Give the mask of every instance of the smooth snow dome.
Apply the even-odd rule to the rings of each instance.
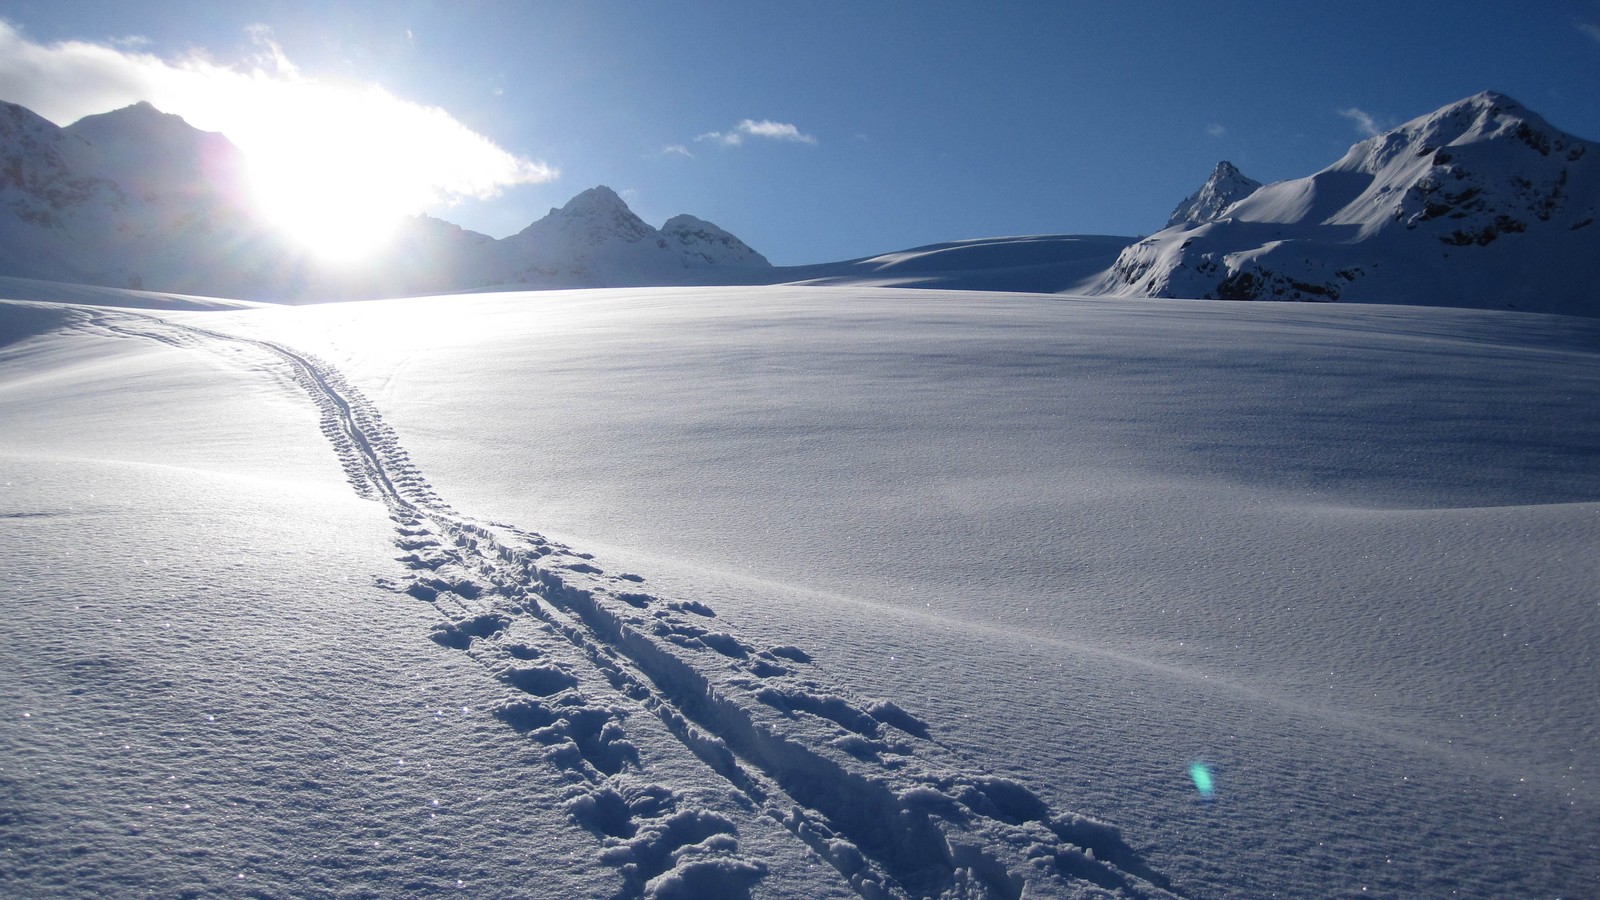
[[[1600,325],[1584,319],[1490,311],[1069,298],[855,287],[626,289],[439,297],[306,307],[155,314],[50,304],[0,306],[0,400],[7,495],[0,548],[30,563],[3,588],[13,630],[0,663],[27,676],[0,719],[0,762],[16,816],[0,820],[11,892],[221,889],[211,873],[265,873],[266,893],[407,893],[463,885],[482,895],[708,896],[1581,896],[1600,888],[1596,534],[1600,521]],[[380,777],[374,745],[414,746],[434,729],[425,756],[436,783]],[[176,803],[212,802],[207,832],[235,846],[185,855]],[[259,740],[309,723],[328,732],[326,753]],[[210,707],[249,708],[254,725],[199,732]],[[65,751],[75,743],[109,753],[142,740],[161,752],[133,763]],[[112,824],[80,829],[83,783]],[[165,621],[208,652],[166,653]],[[206,773],[198,787],[157,791],[181,766]],[[442,787],[453,809],[449,837],[428,817]],[[328,828],[364,797],[358,836]],[[176,716],[168,696],[199,697],[194,717]],[[160,479],[118,475],[160,461]]]

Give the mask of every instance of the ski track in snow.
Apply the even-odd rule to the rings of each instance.
[[[602,840],[601,859],[618,869],[624,882],[619,897],[742,897],[768,873],[765,864],[741,854],[734,822],[714,810],[697,807],[686,792],[652,781],[626,726],[631,715],[651,715],[726,786],[734,803],[778,823],[835,870],[851,891],[864,898],[1093,896],[1180,897],[1171,883],[1147,867],[1112,825],[1057,811],[1023,785],[983,773],[982,765],[933,738],[931,727],[890,701],[856,698],[793,646],[757,647],[718,624],[715,611],[695,600],[662,598],[645,591],[641,575],[605,572],[586,554],[509,524],[476,521],[456,511],[434,492],[374,407],[333,368],[283,345],[179,325],[139,313],[78,308],[76,328],[199,350],[259,351],[265,366],[290,373],[321,411],[321,425],[357,493],[388,506],[406,578],[379,580],[384,587],[433,606],[440,618],[430,637],[441,646],[466,653],[509,690],[493,714],[541,748],[541,757],[571,781],[566,805],[572,819]]]

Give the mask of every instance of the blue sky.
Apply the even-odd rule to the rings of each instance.
[[[1506,92],[1570,133],[1600,140],[1600,0],[1535,3],[1514,10],[1500,2],[1358,2],[1345,4],[708,2],[679,4],[600,2],[170,2],[151,4],[0,1],[0,17],[41,53],[70,40],[148,59],[204,58],[223,68],[259,54],[266,39],[304,80],[377,85],[404,101],[438,109],[516,157],[560,172],[551,180],[509,184],[497,197],[433,206],[432,214],[498,237],[518,230],[586,187],[607,183],[653,225],[683,211],[717,222],[781,264],[835,260],[957,238],[1030,233],[1149,233],[1225,157],[1262,182],[1305,175],[1335,160],[1369,126],[1388,127],[1486,88]],[[14,67],[0,77],[0,100],[83,89]]]

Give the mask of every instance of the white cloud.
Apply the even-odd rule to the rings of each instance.
[[[1351,120],[1359,132],[1368,137],[1377,135],[1382,131],[1375,119],[1368,113],[1358,108],[1353,107],[1338,110],[1339,115]]]
[[[739,133],[782,141],[789,141],[816,144],[815,137],[801,133],[795,125],[767,120],[755,121],[746,118],[736,127]]]
[[[1223,125],[1214,123],[1207,126],[1206,130],[1207,134],[1214,138],[1220,138],[1226,135],[1227,130]]]
[[[660,155],[679,155],[690,158],[694,158],[693,153],[685,146],[681,144],[674,144],[663,147]]]
[[[398,98],[379,85],[326,81],[301,73],[262,25],[249,29],[254,53],[234,63],[220,62],[197,50],[168,59],[140,50],[138,41],[34,43],[8,22],[0,19],[0,97],[22,105],[59,124],[147,100],[161,110],[181,116],[195,127],[225,133],[257,166],[279,166],[279,179],[313,177],[338,189],[347,186],[367,203],[378,197],[397,216],[443,202],[492,197],[511,185],[553,180],[559,174],[548,165],[511,153],[459,122],[445,110]]]
[[[727,146],[740,146],[747,137],[751,137],[782,141],[804,143],[813,145],[817,144],[816,138],[799,130],[796,125],[768,120],[760,120],[744,119],[728,132],[713,131],[695,137],[696,142],[712,142]]]

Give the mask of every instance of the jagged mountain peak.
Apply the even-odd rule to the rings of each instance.
[[[1227,160],[1219,162],[1201,189],[1187,198],[1175,208],[1167,223],[1168,227],[1183,224],[1198,224],[1214,220],[1232,204],[1248,196],[1261,187],[1261,183],[1244,176],[1236,166]]]

